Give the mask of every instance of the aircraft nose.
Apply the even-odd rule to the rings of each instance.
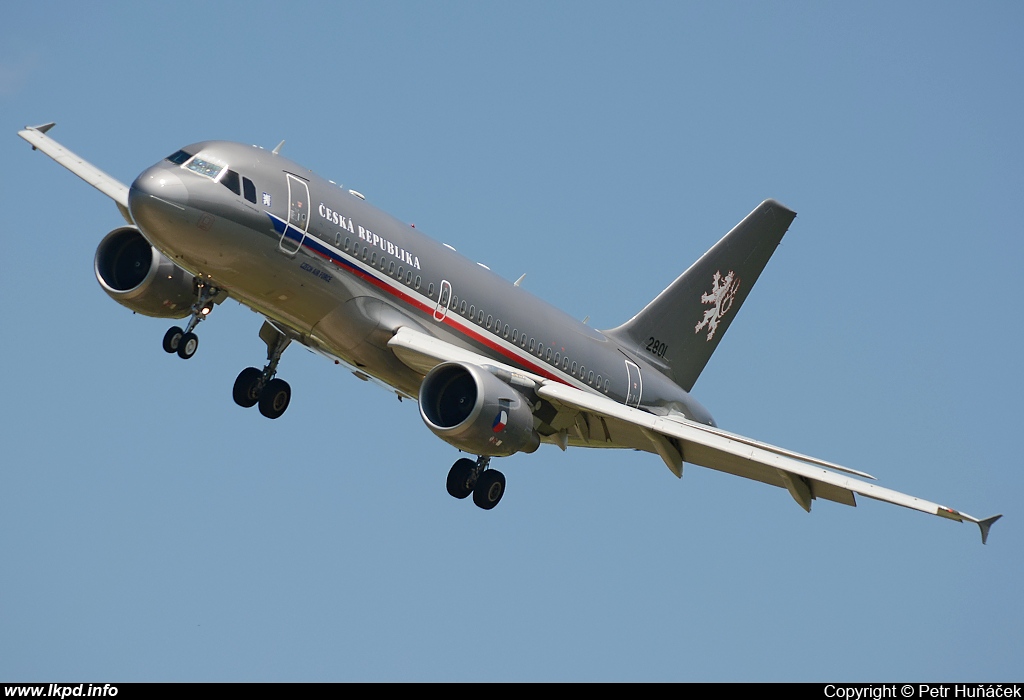
[[[183,209],[188,203],[188,192],[180,177],[174,170],[159,165],[146,170],[136,178],[129,191],[129,208],[135,221],[139,221],[139,216],[145,214],[144,210],[151,209],[155,205],[169,205],[178,209]]]

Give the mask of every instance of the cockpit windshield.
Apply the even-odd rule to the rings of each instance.
[[[173,154],[165,159],[177,165],[181,165],[194,155],[184,150],[179,150]]]
[[[185,167],[192,171],[215,180],[220,174],[224,168],[224,166],[211,162],[197,156],[193,158]]]
[[[167,157],[167,161],[220,183],[237,195],[244,195],[245,199],[253,204],[257,202],[255,184],[247,177],[240,177],[239,173],[234,170],[228,169],[226,165],[213,162],[182,149]]]

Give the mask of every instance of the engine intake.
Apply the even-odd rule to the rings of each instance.
[[[136,227],[126,226],[112,231],[105,236],[97,248],[94,263],[96,277],[104,291],[117,302],[135,312],[152,317],[167,318],[182,318],[189,315],[191,306],[196,297],[192,275],[178,267],[150,244]]]
[[[520,393],[481,367],[473,364],[452,362],[439,364],[427,374],[420,387],[419,398],[420,415],[427,427],[437,436],[463,451],[482,456],[506,456],[519,452],[533,453],[540,445],[540,437],[534,429],[533,415],[528,402]]]

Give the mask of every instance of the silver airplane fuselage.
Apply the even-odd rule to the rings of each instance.
[[[271,320],[305,346],[339,360],[393,387],[401,395],[415,398],[423,376],[399,360],[386,344],[398,327],[409,327],[540,376],[632,406],[658,412],[675,412],[702,424],[715,425],[708,411],[688,393],[665,376],[638,348],[625,347],[490,271],[366,202],[362,195],[339,187],[276,153],[236,143],[209,141],[186,147],[187,164],[163,160],[143,172],[129,188],[129,212],[144,236],[173,262]]]

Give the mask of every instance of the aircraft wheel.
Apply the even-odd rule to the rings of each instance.
[[[275,419],[281,416],[287,408],[290,402],[290,386],[283,380],[276,378],[270,381],[264,388],[258,400],[259,410],[261,414],[270,419]]]
[[[186,333],[181,336],[177,345],[177,354],[183,359],[189,359],[194,355],[198,348],[198,338],[195,333]]]
[[[168,329],[163,339],[163,347],[164,351],[170,354],[177,353],[180,341],[185,332],[179,327],[175,326]]]
[[[261,392],[259,386],[259,381],[262,377],[262,371],[256,368],[248,367],[241,372],[236,379],[233,388],[232,395],[236,404],[244,408],[249,408],[255,405],[259,402]]]
[[[476,464],[473,460],[467,459],[460,459],[454,464],[449,472],[447,479],[447,490],[449,494],[455,498],[462,499],[466,498],[473,492],[476,482],[474,475],[476,468]]]
[[[486,510],[494,508],[501,499],[505,490],[505,477],[499,470],[488,469],[479,476],[473,494],[474,503],[479,507]]]

